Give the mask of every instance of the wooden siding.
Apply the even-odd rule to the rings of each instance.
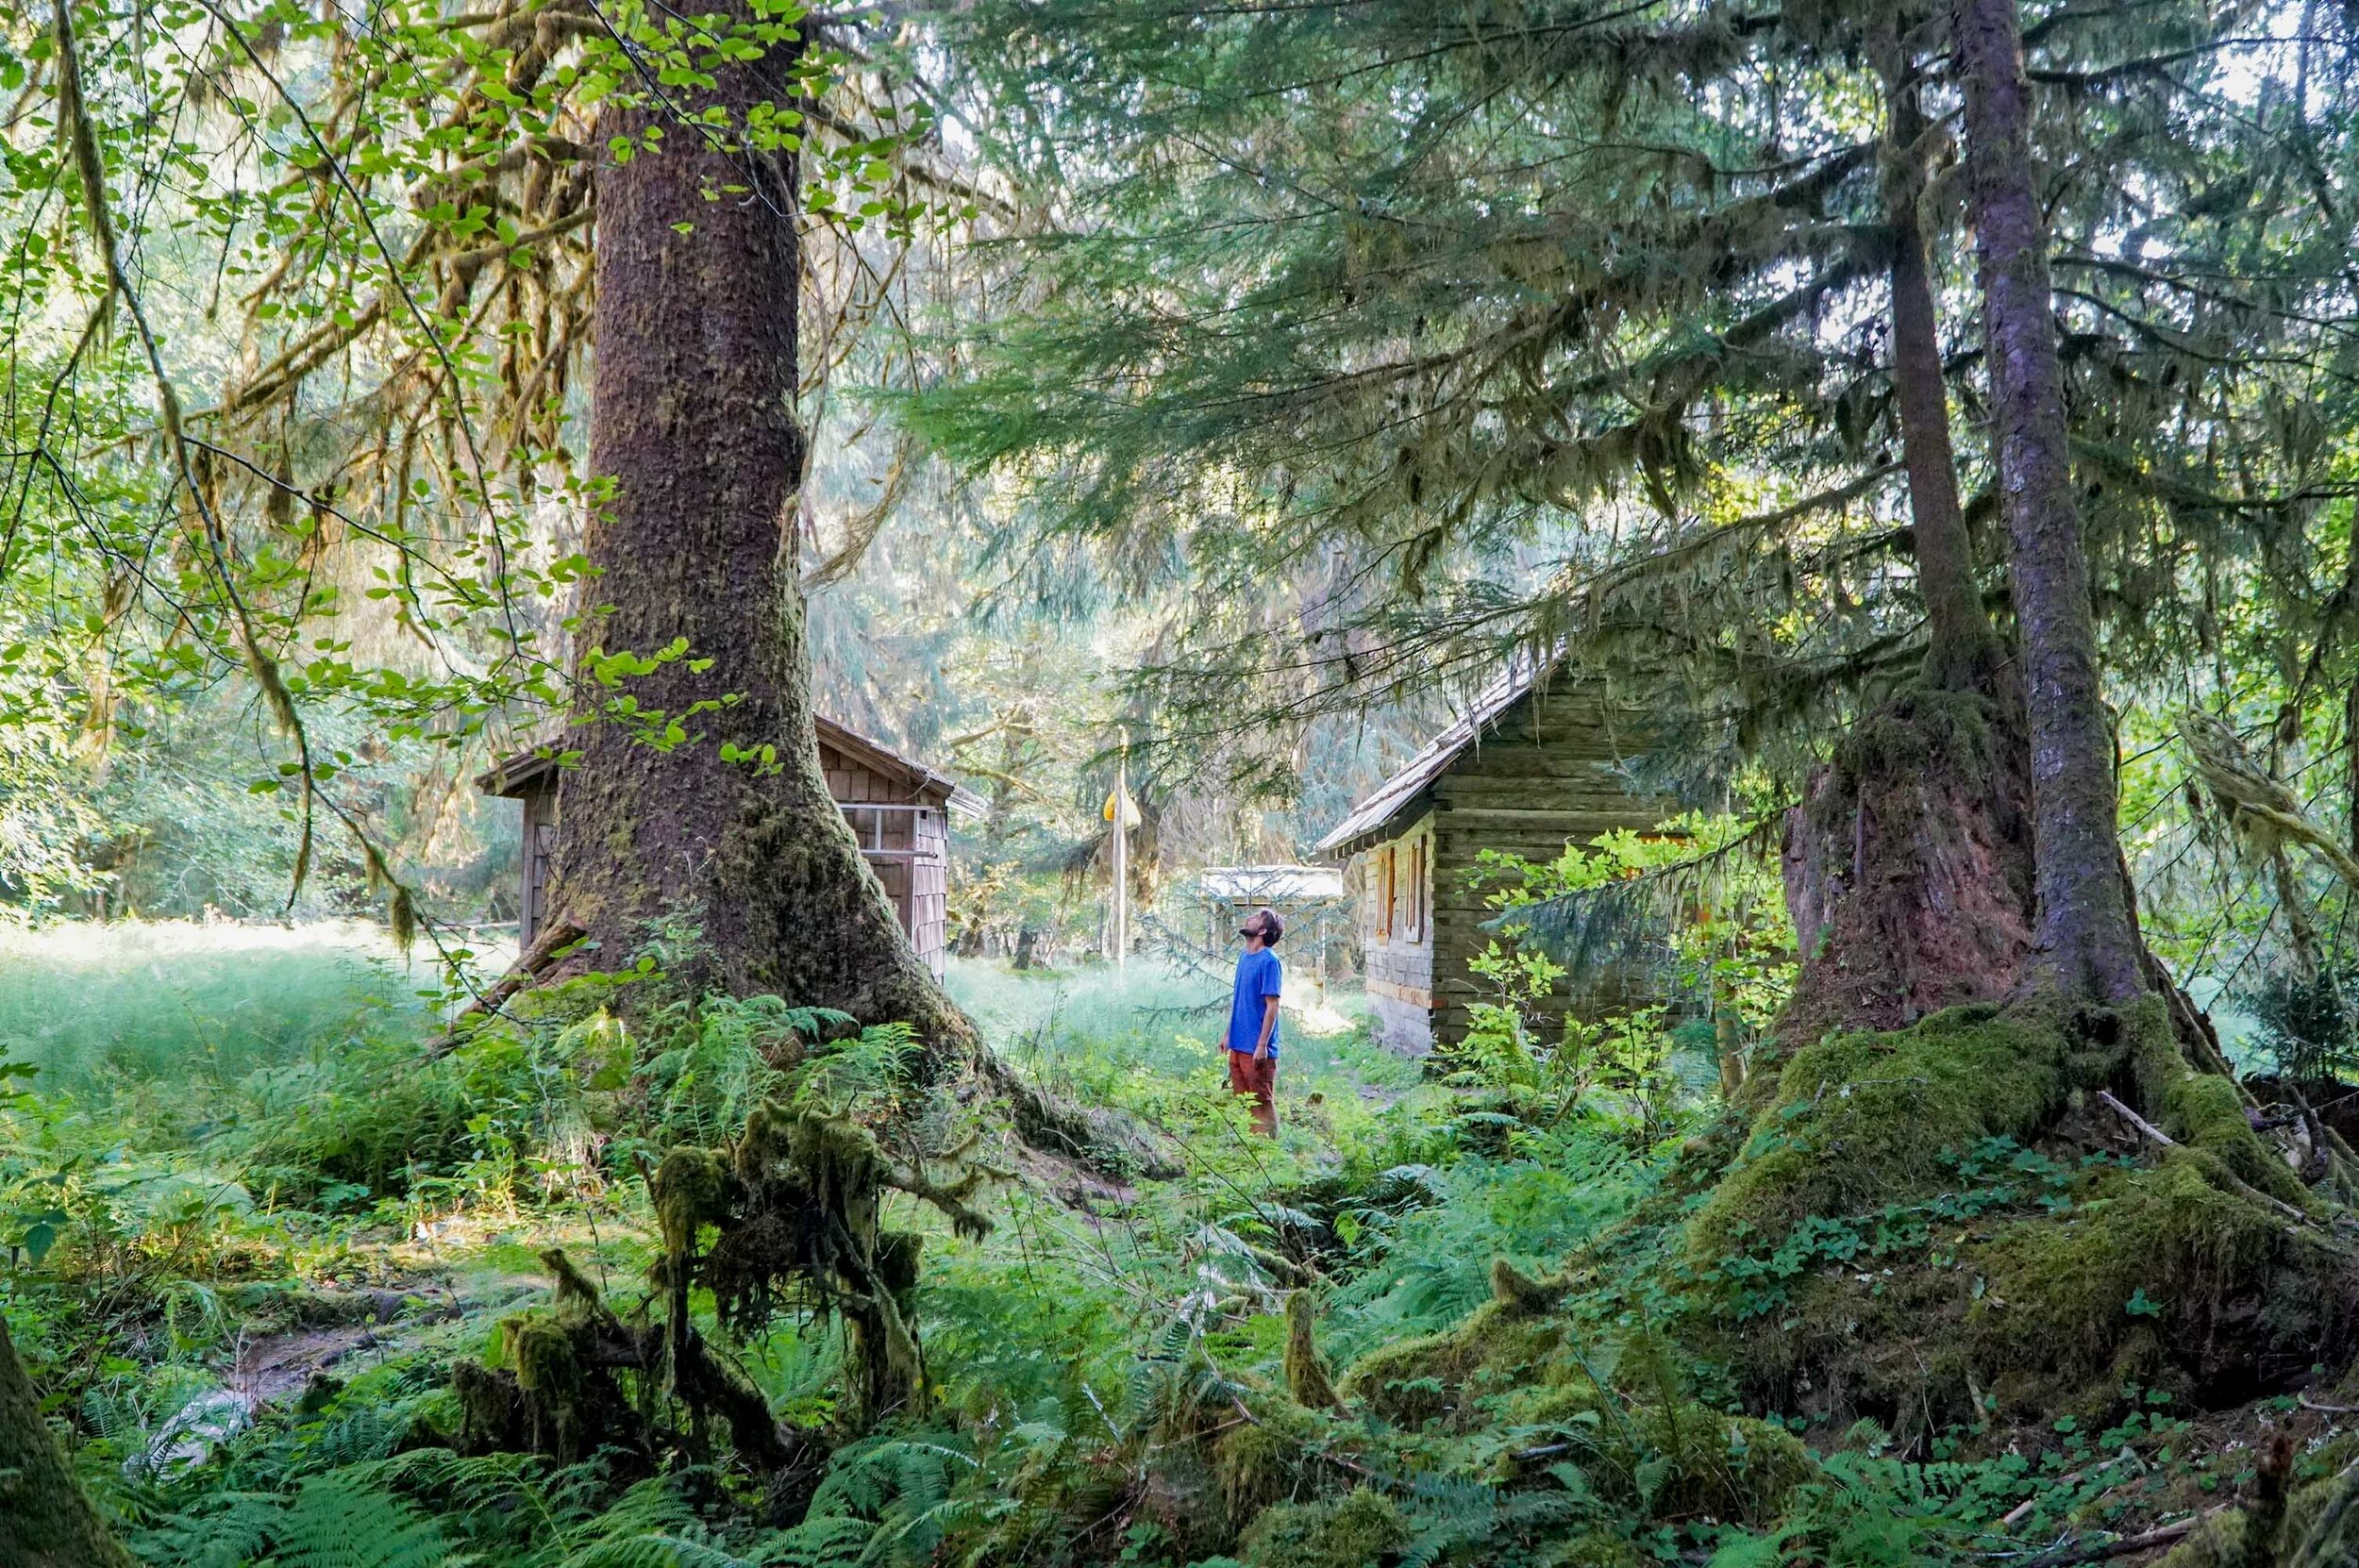
[[[1650,828],[1678,810],[1674,801],[1632,795],[1614,763],[1638,749],[1643,715],[1634,709],[1612,707],[1596,692],[1563,688],[1526,696],[1509,707],[1398,815],[1399,831],[1355,854],[1369,992],[1384,1042],[1415,1054],[1462,1038],[1469,1022],[1468,1006],[1488,991],[1466,966],[1492,940],[1480,926],[1496,913],[1468,878],[1484,848],[1553,860],[1568,842],[1585,843],[1611,830]],[[1412,856],[1422,851],[1430,903],[1422,940],[1408,940],[1401,881]],[[1561,987],[1536,1004],[1540,1012],[1557,1014],[1595,1007],[1607,998],[1596,989],[1579,997]],[[1382,857],[1390,852],[1397,867],[1391,921],[1379,907]]]
[[[929,790],[914,794],[908,780],[885,776],[822,741],[818,756],[832,797],[841,805],[916,951],[939,979],[944,975],[946,959],[948,833],[944,792]]]
[[[519,910],[520,951],[529,948],[547,917],[546,895],[549,869],[556,842],[556,791],[544,789],[526,795],[523,804],[522,846],[523,871]]]
[[[841,804],[872,803],[904,803],[912,797],[907,781],[887,777],[851,759],[842,751],[822,742],[817,752],[831,797]]]
[[[948,836],[945,811],[932,808],[916,813],[917,858],[912,863],[912,903],[908,927],[915,949],[927,960],[938,980],[944,976],[946,958]]]
[[[1432,833],[1422,822],[1356,858],[1352,865],[1361,889],[1361,926],[1366,988],[1378,1019],[1380,1039],[1392,1047],[1416,1056],[1430,1048],[1433,1037],[1424,1016],[1430,1012],[1435,977],[1432,906]],[[1425,909],[1423,920],[1413,923],[1413,911]]]

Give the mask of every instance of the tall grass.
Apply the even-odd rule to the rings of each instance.
[[[259,1071],[322,1058],[350,1041],[424,1008],[413,993],[434,977],[423,959],[412,973],[376,928],[343,923],[293,927],[207,926],[185,923],[124,923],[0,932],[0,1051],[37,1067],[39,1089],[90,1102],[153,1085],[189,1093],[235,1085]]]
[[[1002,1054],[1050,1082],[1097,1066],[1178,1078],[1218,1068],[1230,1001],[1229,979],[1142,958],[1121,972],[1101,964],[1059,971],[1016,972],[995,960],[953,959],[946,977],[949,992]],[[1418,1067],[1371,1043],[1364,1006],[1357,996],[1315,995],[1309,983],[1290,981],[1281,1036],[1282,1080],[1299,1085],[1342,1080],[1397,1091],[1417,1082]]]

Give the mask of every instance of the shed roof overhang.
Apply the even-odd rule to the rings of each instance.
[[[813,718],[819,741],[882,776],[901,781],[910,791],[912,801],[943,807],[970,818],[982,816],[987,809],[985,801],[946,775],[935,771],[824,716]],[[554,741],[544,741],[502,759],[475,780],[481,792],[510,798],[523,798],[555,787],[561,745]]]
[[[1342,822],[1316,843],[1315,853],[1341,860],[1410,827],[1431,808],[1430,786],[1517,702],[1529,694],[1538,679],[1555,665],[1521,659],[1480,693],[1464,714],[1435,737],[1402,768],[1354,807]]]

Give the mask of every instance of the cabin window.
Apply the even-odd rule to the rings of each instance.
[[[1408,845],[1407,886],[1405,892],[1405,924],[1407,941],[1420,943],[1425,938],[1426,915],[1426,842],[1421,837]]]
[[[1396,892],[1396,847],[1388,843],[1378,851],[1375,895],[1376,935],[1380,939],[1389,939],[1393,929]]]

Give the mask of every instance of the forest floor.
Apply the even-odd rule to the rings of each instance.
[[[1675,1050],[1640,1077],[1550,1078],[1506,1060],[1462,1064],[1446,1081],[1372,1044],[1353,1001],[1338,993],[1288,1016],[1277,1142],[1255,1139],[1222,1086],[1220,978],[1155,965],[1030,974],[960,962],[951,986],[1007,1061],[1063,1100],[1117,1110],[1146,1131],[1167,1176],[1130,1168],[1079,1194],[1007,1181],[986,1198],[993,1231],[970,1240],[898,1199],[894,1221],[927,1233],[919,1305],[932,1409],[838,1450],[800,1522],[778,1519],[731,1481],[449,1454],[451,1366],[502,1358],[502,1322],[547,1303],[555,1247],[624,1308],[641,1297],[660,1243],[632,1152],[727,1138],[770,1082],[735,1011],[627,1038],[583,1023],[427,1056],[439,1019],[418,978],[362,932],[117,928],[25,939],[0,953],[0,1030],[15,1097],[0,1105],[0,1203],[16,1260],[0,1288],[12,1336],[75,1436],[83,1471],[149,1563],[1089,1562],[1715,1564],[2149,1561],[2230,1502],[2334,1475],[2359,1446],[2334,1375],[2228,1368],[2206,1383],[2135,1347],[2174,1303],[2166,1259],[2134,1259],[2089,1349],[2098,1375],[1998,1387],[1959,1356],[2020,1308],[1983,1300],[2008,1248],[2037,1226],[2095,1227],[2172,1170],[2099,1119],[2067,1118],[2036,1146],[1989,1135],[1945,1153],[1926,1192],[1808,1217],[1773,1248],[1737,1239],[1698,1269],[1715,1195],[1694,1173],[1792,1112],[1715,1105],[1708,1072]],[[842,1343],[826,1319],[784,1317],[735,1347],[745,1369],[789,1425],[818,1432],[841,1416]],[[410,1555],[313,1547],[314,1516],[359,1520]],[[1864,1391],[1903,1352],[1927,1370],[1913,1406]]]

